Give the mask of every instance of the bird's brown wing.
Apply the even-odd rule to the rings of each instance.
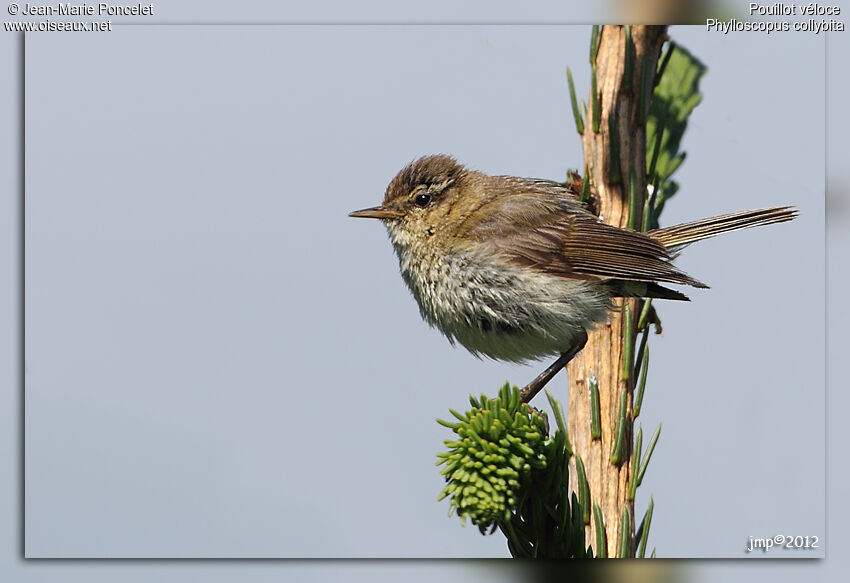
[[[476,215],[487,217],[464,229],[472,239],[487,245],[513,263],[557,276],[594,281],[635,281],[651,283],[662,282],[708,287],[678,269],[671,263],[671,256],[661,243],[642,233],[627,230],[608,225],[584,210],[573,200],[554,195],[541,199],[539,192],[513,192],[494,197],[480,209],[486,212]]]

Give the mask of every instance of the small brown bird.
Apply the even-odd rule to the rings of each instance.
[[[685,295],[661,284],[681,284],[704,288],[709,287],[678,269],[672,261],[679,250],[690,243],[735,230],[787,221],[797,216],[794,207],[780,207],[737,212],[642,233],[605,224],[579,201],[576,189],[552,181],[506,176],[490,176],[466,168],[447,155],[421,157],[400,171],[389,184],[382,205],[349,213],[353,217],[377,218],[384,222],[399,260],[401,275],[415,298],[425,321],[439,329],[452,343],[457,341],[474,354],[507,361],[520,362],[561,354],[560,358],[536,380],[544,383],[585,345],[588,329],[607,320],[613,297],[641,297],[687,300]]]

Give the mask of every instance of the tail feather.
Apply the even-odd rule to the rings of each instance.
[[[799,212],[793,207],[785,206],[736,212],[650,231],[646,234],[670,250],[675,251],[691,243],[729,232],[747,228],[789,221],[795,218]]]

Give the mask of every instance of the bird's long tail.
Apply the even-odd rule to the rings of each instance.
[[[694,242],[713,237],[728,232],[754,227],[789,221],[795,218],[798,213],[794,207],[786,206],[736,212],[649,231],[648,235],[663,245],[669,250],[675,252]]]

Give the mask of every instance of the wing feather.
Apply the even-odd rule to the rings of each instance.
[[[525,189],[516,188],[499,192],[480,208],[476,216],[486,218],[465,224],[465,233],[480,243],[485,243],[513,263],[562,277],[596,281],[615,280],[685,284],[697,287],[708,287],[673,266],[671,255],[662,243],[642,233],[618,228],[604,223],[584,209],[570,192],[561,193],[550,185],[545,189],[539,181],[527,181]]]

